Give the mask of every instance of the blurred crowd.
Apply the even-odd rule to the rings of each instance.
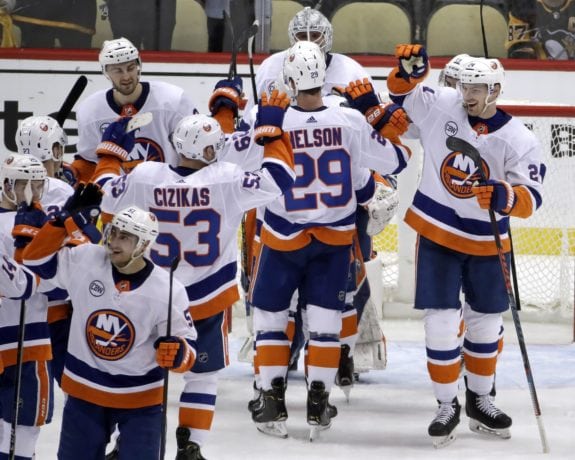
[[[98,48],[100,43],[93,39],[99,22],[108,21],[113,38],[126,37],[142,49],[166,51],[179,48],[173,45],[174,30],[177,22],[190,20],[177,11],[177,0],[0,0],[0,27],[2,31],[2,48],[15,46],[41,48]],[[556,59],[562,60],[575,58],[575,0],[487,0],[483,1],[415,0],[403,0],[399,2],[391,2],[402,8],[417,21],[445,6],[452,4],[483,4],[497,9],[508,19],[508,35],[502,38],[509,58]],[[208,38],[205,51],[212,52],[229,51],[232,45],[225,26],[224,11],[232,17],[234,22],[240,29],[254,20],[256,8],[263,3],[269,3],[270,10],[275,2],[268,0],[178,0],[183,3],[195,2],[202,6],[205,16]],[[304,6],[317,7],[319,2],[321,11],[329,18],[340,8],[354,2],[333,0],[324,2],[297,0]],[[19,37],[14,39],[16,28],[20,33]]]

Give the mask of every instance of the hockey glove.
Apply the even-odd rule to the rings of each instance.
[[[367,121],[384,137],[390,139],[395,142],[399,136],[403,135],[409,128],[409,119],[404,109],[398,105],[391,103],[387,105],[382,105],[375,107],[366,114]]]
[[[99,205],[102,199],[102,192],[99,186],[93,183],[86,184],[80,183],[72,196],[67,201],[63,208],[56,216],[54,223],[57,226],[64,226],[70,238],[68,244],[75,245],[87,242],[98,243],[101,239],[101,234],[95,224],[100,213]]]
[[[482,209],[491,209],[503,215],[508,215],[512,210],[517,200],[513,187],[505,181],[495,180],[488,180],[479,182],[473,185],[471,189],[472,192],[476,197]]]
[[[193,350],[184,339],[176,336],[164,336],[157,339],[154,343],[154,347],[156,350],[156,361],[160,367],[169,369],[174,372],[181,373],[190,370],[194,363],[195,357]]]
[[[395,49],[395,56],[399,61],[399,74],[404,80],[413,82],[414,83],[421,81],[425,78],[430,69],[428,56],[424,46],[417,44],[398,44]]]
[[[131,118],[132,117],[123,117],[118,120],[113,122],[107,127],[102,136],[101,142],[97,146],[96,152],[98,156],[102,156],[109,155],[117,158],[122,161],[126,161],[135,144],[135,130],[126,133],[126,127]]]
[[[345,89],[344,95],[349,103],[350,107],[360,111],[364,115],[372,108],[379,105],[380,101],[378,97],[374,92],[373,87],[368,78],[364,78],[363,81],[357,80],[354,82],[350,82],[348,86]]]
[[[221,107],[227,107],[231,109],[236,118],[238,115],[238,110],[244,108],[247,101],[243,97],[243,85],[241,77],[237,76],[230,80],[225,79],[219,81],[216,85],[214,91],[211,96],[208,105],[211,115],[213,116],[218,112]]]
[[[254,139],[257,144],[262,146],[268,143],[281,138],[283,132],[282,128],[285,112],[290,103],[290,99],[285,93],[281,93],[277,90],[273,90],[269,98],[264,91],[258,105],[258,110],[256,120],[254,126]]]
[[[372,200],[368,203],[367,207],[369,218],[366,230],[366,233],[371,236],[379,234],[391,220],[397,211],[399,203],[399,194],[397,190],[380,182],[376,182],[376,189]]]
[[[22,249],[29,243],[48,219],[46,215],[38,203],[35,202],[30,205],[23,201],[18,207],[14,220],[14,226],[12,231],[12,235],[14,238],[14,247],[17,249]]]

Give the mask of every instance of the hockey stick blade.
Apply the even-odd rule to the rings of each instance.
[[[143,112],[145,113],[138,114],[131,118],[131,119],[128,123],[126,128],[126,132],[128,133],[145,126],[152,122],[153,118],[153,114],[150,112]]]
[[[87,85],[88,81],[86,76],[81,75],[76,81],[62,105],[56,115],[55,118],[59,125],[62,126],[71,113],[72,109],[82,94]]]
[[[470,157],[476,166],[482,180],[486,180],[485,172],[483,169],[481,156],[478,150],[472,145],[463,139],[453,136],[451,136],[446,139],[446,146],[451,150],[460,152],[464,155]]]
[[[253,45],[255,37],[255,36],[259,30],[259,21],[256,19],[250,27],[250,29],[253,33],[250,34],[248,40],[248,48],[247,46],[248,57],[253,60]],[[251,30],[255,28],[255,31]]]

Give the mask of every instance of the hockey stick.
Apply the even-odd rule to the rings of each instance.
[[[254,104],[257,104],[258,100],[257,90],[255,78],[255,73],[254,69],[253,56],[255,41],[255,33],[249,37],[248,42],[247,48],[249,61],[250,77],[252,89]],[[256,18],[252,25],[256,27],[256,34],[259,27],[259,22]]]
[[[549,452],[549,448],[542,420],[541,410],[536,391],[532,372],[528,356],[523,332],[511,283],[509,272],[502,245],[500,234],[493,209],[489,209],[489,216],[498,256],[507,292],[510,307],[517,336],[530,393],[533,407],[539,430],[543,450],[544,454]],[[452,151],[457,151],[472,159],[478,170],[482,180],[486,182],[487,178],[483,166],[483,162],[479,151],[473,146],[463,139],[455,137],[448,137],[446,140],[446,146]]]
[[[163,415],[161,436],[160,443],[160,451],[162,460],[165,458],[166,444],[167,422],[168,389],[169,377],[169,369],[164,369],[164,384],[163,388],[162,411]],[[180,261],[179,256],[175,256],[170,267],[169,276],[169,285],[168,308],[166,331],[166,335],[168,338],[171,334],[172,306],[173,286],[173,279],[174,273]]]
[[[60,126],[63,126],[64,122],[69,116],[74,106],[82,94],[87,85],[88,81],[85,75],[79,76],[74,85],[71,89],[59,110],[54,117]]]
[[[484,0],[480,0],[480,22],[482,35],[482,39],[484,51],[484,54],[485,58],[489,58],[486,36],[485,28],[484,23],[483,8],[484,4]]]
[[[237,74],[237,52],[248,42],[250,38],[255,36],[259,29],[259,23],[257,20],[245,30],[242,33],[236,41],[233,25],[231,18],[224,9],[223,13],[225,22],[230,34],[232,45],[232,49],[230,66],[228,72],[228,80],[232,80]]]
[[[20,404],[21,379],[23,352],[25,332],[25,325],[26,307],[25,300],[22,298],[20,306],[20,312],[17,349],[16,372],[13,407],[13,418],[11,422],[9,457],[10,460],[14,460],[16,455],[16,430],[18,423]]]

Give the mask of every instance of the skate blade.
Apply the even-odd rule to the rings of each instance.
[[[312,442],[320,437],[320,433],[330,428],[331,426],[331,422],[327,425],[310,425],[310,429],[309,438],[310,442]]]
[[[439,449],[443,448],[449,445],[455,441],[456,439],[456,434],[453,432],[446,436],[433,436],[433,444],[434,448]]]
[[[511,434],[509,428],[505,428],[497,429],[491,428],[481,423],[476,420],[470,419],[469,422],[469,426],[470,430],[477,433],[491,436],[498,437],[502,439],[507,439],[511,438]]]
[[[350,401],[350,396],[351,390],[353,386],[354,385],[350,384],[348,385],[344,385],[340,386],[340,387],[343,392],[347,403],[351,402]]]
[[[288,435],[287,426],[285,421],[280,421],[278,422],[274,422],[256,423],[257,430],[264,434],[285,439]]]

